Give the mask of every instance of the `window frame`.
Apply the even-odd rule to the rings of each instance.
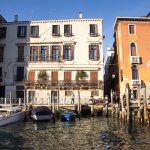
[[[0,27],[0,39],[6,38],[7,27]]]
[[[37,25],[33,26],[31,26],[30,29],[30,36],[33,37],[39,37],[39,26]]]
[[[89,47],[89,60],[94,61],[98,61],[100,59],[100,55],[99,44],[90,44]],[[94,53],[94,51],[95,51],[95,52]],[[94,55],[95,55],[95,56],[94,57]]]
[[[24,45],[19,45],[18,48],[18,54],[17,62],[24,62],[24,49],[25,48]],[[23,53],[20,53],[19,50],[20,52],[20,48],[23,52]],[[21,58],[19,54],[23,54],[21,56]],[[23,48],[21,48],[21,47],[22,47]]]
[[[89,31],[90,36],[98,36],[98,24],[90,24],[89,30],[90,32]],[[91,31],[93,30],[94,32]],[[92,27],[93,25],[93,28]]]
[[[25,70],[24,66],[17,66],[16,75],[16,81],[21,82],[23,81],[25,76],[24,73],[25,73],[24,68]],[[22,73],[19,73],[19,68],[22,70],[20,72]],[[22,71],[23,69],[23,73]],[[20,76],[19,77],[19,75],[20,75]]]
[[[52,45],[52,62],[58,62],[59,59],[59,56],[58,56],[59,55],[59,46],[58,45]],[[56,54],[54,54],[54,51],[57,51]],[[55,48],[55,49],[54,48]],[[56,55],[56,56],[55,56]]]
[[[69,60],[67,61],[71,60],[71,45],[64,45],[63,49],[64,47],[63,52],[63,59],[65,60]],[[68,51],[67,54],[67,59],[66,56],[66,51]],[[68,48],[68,49],[65,48],[69,47]]]
[[[136,25],[134,24],[129,24],[128,27],[128,31],[130,35],[135,35],[136,33]],[[133,30],[134,28],[134,33],[132,33],[132,29],[129,27],[133,26],[134,27]]]
[[[97,90],[92,90],[91,92],[91,96],[99,96],[99,91]]]
[[[139,71],[136,65],[132,65],[131,72],[132,76],[132,80],[139,80]]]
[[[17,33],[17,37],[20,38],[25,38],[27,35],[27,26],[18,26]]]
[[[64,25],[64,36],[72,36],[72,24],[66,24]],[[67,26],[69,29],[66,29]],[[65,31],[68,30],[68,32]],[[66,30],[65,30],[66,29]]]
[[[52,25],[52,36],[60,36],[60,25]],[[56,32],[55,30],[56,30],[58,31]],[[56,29],[54,29],[55,28],[56,26]]]

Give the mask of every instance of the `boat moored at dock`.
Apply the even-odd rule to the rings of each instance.
[[[16,106],[14,107],[9,107],[7,108],[3,107],[5,108],[0,108],[0,126],[6,125],[8,124],[17,122],[25,119],[25,111],[22,111],[20,107]]]
[[[49,120],[53,119],[54,115],[53,113],[48,107],[44,106],[39,106],[37,107],[32,109],[31,112],[31,118],[34,120],[38,120],[36,121],[40,120],[38,121],[42,120],[40,121],[45,120]]]

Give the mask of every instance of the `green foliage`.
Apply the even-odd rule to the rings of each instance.
[[[87,78],[88,76],[86,72],[84,71],[77,71],[76,76],[76,80],[83,80]]]
[[[38,74],[38,80],[48,80],[48,75],[46,70],[40,70],[40,72]]]

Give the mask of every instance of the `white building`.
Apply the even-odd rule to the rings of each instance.
[[[23,86],[23,82],[15,82],[14,77],[18,75],[21,81],[25,75],[26,79],[25,84],[25,95],[29,103],[44,104],[50,104],[53,96],[57,102],[64,104],[64,103],[68,104],[71,103],[71,98],[74,97],[74,101],[76,104],[79,98],[84,103],[88,103],[92,95],[96,99],[103,98],[103,44],[102,23],[102,19],[83,19],[81,13],[79,19],[48,20],[44,20],[25,22],[14,22],[1,24],[0,28],[7,27],[6,36],[1,42],[1,45],[4,45],[4,60],[7,59],[1,65],[5,65],[4,70],[8,71],[6,74],[3,70],[3,75],[5,75],[5,96],[9,95],[10,91],[17,91],[17,86]],[[89,76],[84,80],[76,80],[76,74],[80,71],[84,71]],[[46,72],[47,76],[48,77],[46,81],[39,81],[38,75],[42,70]],[[17,33],[20,30],[21,38],[17,37]],[[18,92],[13,92],[16,97]],[[26,61],[21,61],[24,57]],[[24,48],[24,56],[22,52]],[[19,60],[15,61],[17,57]],[[22,36],[25,34],[27,36]]]

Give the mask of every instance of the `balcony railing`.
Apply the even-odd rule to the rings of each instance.
[[[131,56],[131,63],[135,64],[139,64],[140,62],[140,57],[136,56]]]
[[[138,80],[132,80],[132,85],[135,86],[140,86],[141,84],[141,80],[137,79]]]
[[[38,55],[33,56],[35,55],[30,55],[29,57],[29,61],[32,62],[61,62],[62,61],[62,57],[54,55],[50,56],[51,55],[40,55],[36,56]]]
[[[26,88],[38,88],[53,89],[59,89],[57,88],[64,89],[96,89],[100,88],[98,89],[103,89],[103,81],[100,80],[96,81],[92,81],[88,80],[80,81],[81,80],[77,81],[78,80],[66,81],[62,80],[56,81],[49,81],[51,80],[42,81],[36,80],[38,81],[25,81],[25,84]]]

